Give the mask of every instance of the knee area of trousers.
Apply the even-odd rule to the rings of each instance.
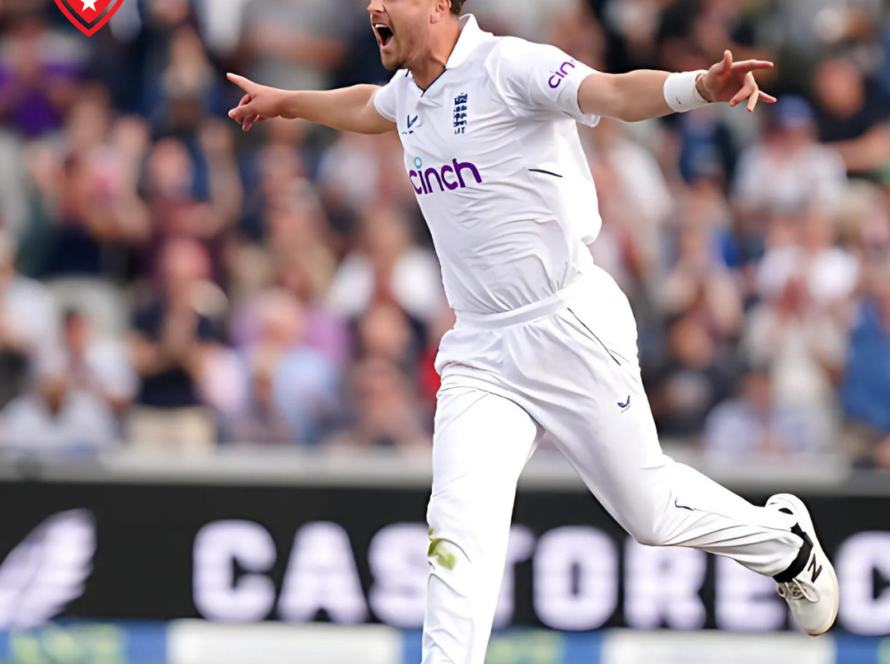
[[[631,528],[630,533],[636,542],[645,546],[658,547],[667,546],[669,541],[668,533],[656,523],[641,525]]]
[[[430,563],[434,569],[441,574],[454,571],[459,568],[467,568],[469,560],[464,548],[448,534],[437,532],[434,528],[430,528],[430,541],[427,555]]]

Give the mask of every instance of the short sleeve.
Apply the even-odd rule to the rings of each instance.
[[[404,70],[399,70],[386,86],[381,87],[376,93],[374,99],[375,108],[381,116],[392,122],[397,122],[397,81],[405,76]]]
[[[488,64],[488,70],[500,92],[516,115],[529,117],[540,114],[562,114],[570,116],[578,122],[590,126],[598,124],[600,116],[583,114],[578,103],[578,93],[581,83],[596,71],[571,57],[556,47],[533,43],[514,38],[506,38],[491,55]]]

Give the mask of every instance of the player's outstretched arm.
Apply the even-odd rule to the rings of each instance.
[[[726,50],[723,60],[706,71],[675,74],[660,71],[642,70],[620,75],[611,75],[597,72],[588,76],[578,90],[578,103],[583,113],[611,117],[630,122],[642,121],[692,109],[710,103],[725,102],[733,106],[747,102],[747,110],[752,113],[759,102],[775,103],[776,99],[760,90],[754,75],[755,71],[774,68],[772,62],[753,60],[734,63],[732,53]]]
[[[260,85],[243,77],[228,73],[228,79],[246,92],[238,107],[229,112],[229,117],[240,124],[244,131],[249,131],[253,125],[264,120],[280,117],[290,119],[303,119],[339,130],[368,134],[380,134],[395,130],[397,125],[380,115],[375,106],[374,98],[380,87],[372,85],[362,85],[330,91],[288,91]]]

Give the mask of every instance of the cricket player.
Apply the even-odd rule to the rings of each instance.
[[[465,0],[371,0],[368,9],[384,65],[397,73],[385,87],[366,85],[331,91],[285,91],[266,87],[232,74],[228,77],[247,94],[229,116],[247,131],[257,122],[276,117],[311,120],[338,130],[374,134],[397,131],[405,150],[405,169],[431,231],[442,268],[444,285],[458,322],[442,341],[436,367],[442,378],[435,423],[432,495],[428,511],[431,567],[423,643],[423,664],[483,664],[503,575],[517,479],[544,432],[549,432],[598,500],[635,539],[645,545],[690,547],[731,558],[755,572],[774,578],[796,621],[812,636],[826,632],[837,618],[839,591],[836,575],[818,541],[810,515],[800,500],[788,494],[773,496],[763,508],[751,504],[692,469],[664,456],[640,376],[635,319],[627,299],[610,276],[594,264],[588,247],[601,231],[596,192],[575,123],[595,126],[602,116],[633,122],[691,110],[713,103],[746,104],[748,112],[773,98],[759,90],[753,72],[774,66],[762,61],[734,62],[730,52],[708,71],[677,73],[638,71],[617,76],[598,72],[553,47],[485,33],[472,15],[460,16]]]

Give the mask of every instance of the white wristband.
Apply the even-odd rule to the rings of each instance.
[[[674,111],[680,113],[710,105],[699,92],[696,86],[698,75],[708,73],[703,70],[669,74],[664,86],[664,94],[668,105]]]

